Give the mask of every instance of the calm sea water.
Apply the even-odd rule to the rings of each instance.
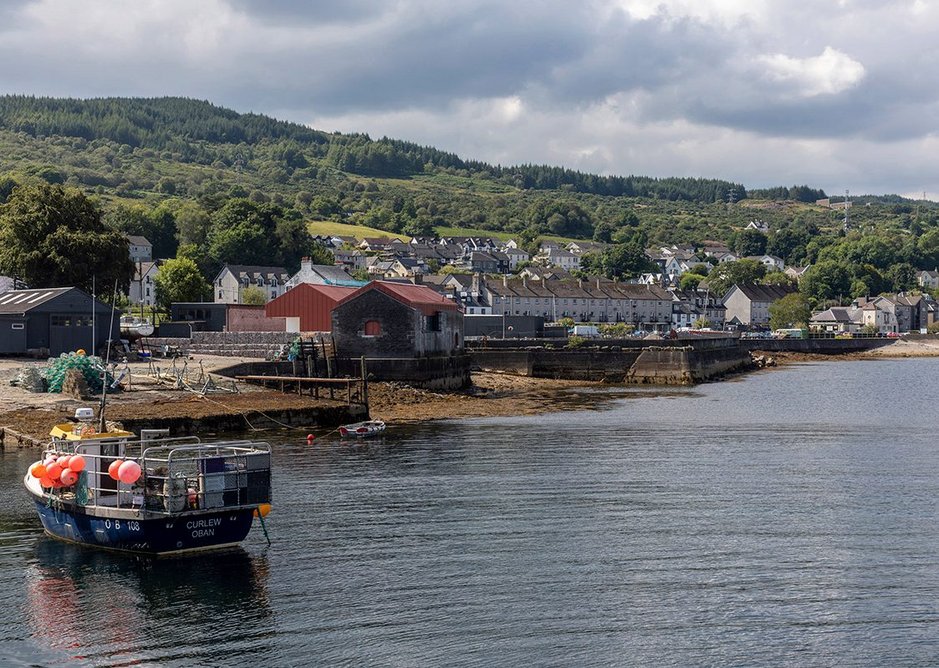
[[[807,364],[686,390],[637,389],[588,410],[535,417],[471,420],[389,430],[386,439],[355,446],[325,440],[312,447],[291,434],[276,437],[275,511],[269,516],[270,548],[257,528],[239,552],[153,562],[77,548],[45,538],[19,480],[34,453],[0,454],[0,662],[4,665],[158,665],[163,666],[686,665],[936,665],[939,659],[939,359]]]

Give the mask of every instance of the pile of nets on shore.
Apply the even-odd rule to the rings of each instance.
[[[58,358],[50,358],[45,367],[25,366],[10,383],[19,386],[31,392],[61,393],[67,376],[70,370],[75,369],[83,377],[89,391],[94,394],[100,394],[103,382],[107,383],[109,391],[120,390],[120,384],[112,389],[113,375],[105,367],[103,360],[99,357],[70,352],[61,354]]]

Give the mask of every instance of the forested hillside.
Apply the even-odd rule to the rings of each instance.
[[[179,98],[82,100],[0,96],[0,203],[8,197],[16,183],[62,184],[97,197],[105,223],[116,229],[148,236],[158,257],[175,257],[181,247],[209,275],[221,262],[277,261],[292,266],[307,252],[302,231],[313,221],[326,220],[375,228],[396,234],[431,235],[438,228],[509,232],[531,245],[541,234],[643,245],[720,241],[740,250],[768,250],[792,265],[827,260],[869,267],[883,279],[851,276],[880,286],[904,284],[885,278],[895,265],[922,268],[939,264],[936,204],[890,196],[855,199],[848,233],[842,229],[842,212],[813,204],[826,193],[807,184],[749,191],[744,184],[715,179],[602,176],[542,165],[496,166],[408,142],[385,138],[374,140],[363,134],[333,134],[255,114],[242,114],[201,101]],[[753,219],[767,223],[770,233],[756,240],[740,232]],[[853,252],[856,247],[885,249],[879,254]]]

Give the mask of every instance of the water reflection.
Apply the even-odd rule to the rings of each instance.
[[[110,665],[161,660],[194,660],[218,657],[220,652],[231,657],[252,657],[262,661],[266,646],[262,639],[273,632],[273,615],[268,591],[269,567],[266,555],[253,556],[241,549],[177,559],[151,559],[82,548],[45,537],[36,542],[33,561],[26,570],[25,620],[38,646],[66,653],[73,659],[104,660]]]

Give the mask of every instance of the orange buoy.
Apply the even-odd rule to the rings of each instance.
[[[56,463],[54,463],[46,468],[46,474],[48,478],[54,482],[58,480],[63,469]]]
[[[38,480],[42,488],[51,488],[54,486],[54,482],[50,478],[46,477],[43,477]]]
[[[120,481],[130,485],[134,483],[141,477],[141,467],[136,461],[128,460],[121,464],[118,470],[118,477]]]
[[[115,481],[119,480],[118,472],[121,465],[124,463],[123,460],[118,459],[113,461],[108,468],[108,475]]]
[[[315,436],[311,433],[312,434],[308,434],[306,439],[309,445],[311,443],[315,440]]]
[[[254,510],[254,516],[265,517],[270,513],[272,509],[272,505],[269,503],[262,503]]]
[[[71,457],[69,463],[69,469],[77,473],[81,472],[85,468],[86,464],[85,459],[80,455],[76,455]]]
[[[78,478],[78,474],[70,469],[66,469],[62,471],[60,476],[60,480],[63,486],[70,486],[76,483]]]
[[[36,462],[30,467],[29,471],[32,476],[38,479],[40,479],[46,476],[46,469],[45,465],[41,462]]]

